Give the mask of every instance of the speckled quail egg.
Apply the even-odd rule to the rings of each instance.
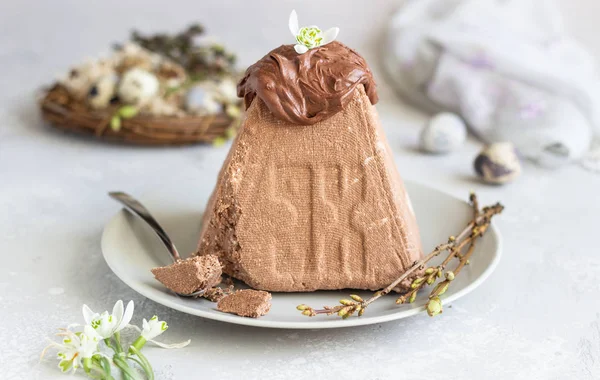
[[[98,109],[102,109],[107,107],[115,96],[115,92],[118,79],[116,75],[112,74],[113,75],[106,75],[102,77],[92,85],[88,93],[87,100],[88,104],[93,108]]]
[[[439,154],[448,153],[457,149],[465,142],[467,135],[467,129],[465,124],[461,118],[455,114],[448,112],[443,112],[432,117],[422,131],[420,137],[420,144],[423,151]]]
[[[155,75],[145,70],[137,68],[126,71],[122,78],[118,88],[118,95],[120,100],[125,103],[136,105],[142,105],[148,102],[152,98],[158,94],[159,88],[159,82]]]
[[[164,83],[165,86],[169,88],[174,88],[183,85],[187,78],[186,70],[180,65],[174,62],[166,60],[162,60],[158,65],[158,66],[154,72],[159,80],[159,82]]]
[[[110,65],[110,62],[103,60],[91,61],[72,68],[66,77],[61,79],[60,82],[75,99],[80,100],[84,100],[86,99],[93,84],[103,77],[114,73],[114,71]]]
[[[474,167],[477,174],[484,182],[495,184],[504,184],[512,181],[521,174],[521,166],[517,150],[512,143],[506,142],[494,143],[485,147],[482,151],[476,158],[474,162]]]

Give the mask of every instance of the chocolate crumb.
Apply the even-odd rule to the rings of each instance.
[[[232,277],[228,276],[226,276],[223,281],[224,284],[228,286],[232,287],[234,286],[234,282]]]
[[[247,289],[238,291],[221,299],[217,305],[218,310],[223,312],[230,313],[245,317],[257,318],[268,313],[271,307],[271,301],[272,297],[269,292]]]
[[[157,280],[159,281],[169,289],[177,293],[184,294],[190,294],[203,289],[209,289],[221,282],[221,265],[216,255],[207,255],[205,256],[196,256],[183,260],[178,261],[168,266],[155,268],[151,270]]]
[[[223,298],[234,293],[234,288],[232,285],[226,288],[216,287],[207,290],[201,297],[202,297],[212,302],[218,302]]]

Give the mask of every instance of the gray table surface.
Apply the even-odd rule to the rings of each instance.
[[[225,1],[108,1],[93,3],[73,0],[46,2],[25,1],[0,3],[0,249],[4,264],[0,266],[0,379],[61,379],[53,358],[39,362],[39,354],[55,328],[80,320],[81,305],[86,302],[96,309],[109,308],[118,299],[136,301],[135,323],[156,312],[172,326],[163,339],[175,342],[191,336],[192,344],[184,350],[166,351],[154,347],[145,350],[161,379],[291,378],[328,377],[372,379],[400,378],[535,379],[600,378],[600,256],[595,240],[598,228],[600,177],[573,165],[551,172],[526,163],[522,178],[508,187],[489,187],[473,180],[471,162],[481,145],[472,139],[460,152],[444,157],[421,155],[416,149],[418,131],[426,116],[402,103],[389,88],[378,64],[377,51],[383,24],[399,2],[386,0],[341,2],[293,1],[269,2]],[[425,314],[396,322],[351,329],[295,331],[251,328],[215,322],[172,311],[136,294],[115,277],[103,261],[99,243],[103,225],[119,208],[104,195],[109,189],[125,189],[145,199],[167,199],[181,186],[197,191],[198,210],[202,209],[227,150],[203,146],[174,149],[149,149],[109,145],[64,135],[42,126],[34,99],[35,90],[68,68],[69,64],[108,49],[110,42],[125,39],[131,26],[147,31],[162,30],[172,31],[194,20],[201,20],[230,47],[240,52],[241,66],[250,64],[276,45],[290,42],[286,19],[292,7],[298,10],[301,23],[314,23],[328,28],[334,19],[341,30],[339,38],[365,55],[376,73],[381,99],[378,109],[402,176],[465,198],[471,189],[478,191],[483,203],[502,201],[508,208],[497,222],[504,236],[504,256],[495,273],[476,291],[455,303],[442,317],[430,319]],[[597,30],[589,13],[598,5],[579,0],[567,12],[582,40],[591,40],[587,32]]]

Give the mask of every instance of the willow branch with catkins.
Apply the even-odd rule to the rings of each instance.
[[[442,302],[440,298],[447,290],[455,278],[469,262],[474,251],[477,239],[483,236],[490,226],[492,218],[502,212],[504,207],[499,203],[479,209],[479,203],[476,195],[472,192],[469,199],[473,210],[473,219],[458,236],[450,236],[447,242],[438,246],[422,259],[416,262],[397,279],[385,288],[376,292],[366,300],[357,295],[350,295],[350,299],[342,299],[339,306],[326,306],[322,309],[315,309],[303,303],[296,308],[304,315],[313,317],[320,314],[335,315],[345,319],[356,313],[359,317],[363,315],[367,307],[376,300],[389,293],[403,281],[413,275],[414,277],[409,291],[397,298],[396,304],[411,303],[415,301],[418,291],[427,286],[435,285],[429,296],[426,306],[426,310],[431,317],[442,313]],[[441,264],[436,266],[427,266],[427,262],[445,252],[448,254]],[[458,263],[454,270],[446,270],[447,266],[457,259]],[[444,279],[436,284],[437,279]],[[466,249],[465,254],[461,253]]]

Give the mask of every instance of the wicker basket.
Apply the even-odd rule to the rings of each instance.
[[[117,108],[109,108],[99,111],[93,110],[72,98],[63,86],[56,84],[45,93],[40,104],[43,118],[56,128],[65,131],[94,136],[110,141],[141,145],[182,145],[198,143],[209,143],[220,137],[224,137],[229,129],[235,127],[238,121],[224,113],[210,116],[158,117],[139,115],[129,119],[122,120],[121,128],[117,131],[110,128],[110,121]]]

